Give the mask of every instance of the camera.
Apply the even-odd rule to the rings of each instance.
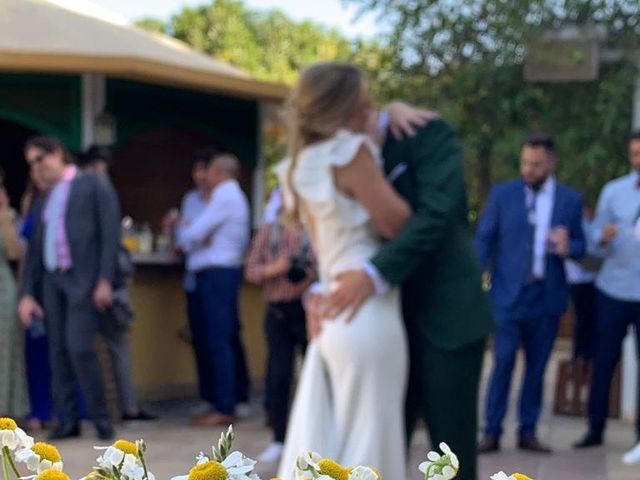
[[[312,265],[310,261],[306,258],[302,256],[295,256],[291,258],[291,266],[287,273],[287,279],[292,283],[296,284],[301,282],[305,280],[307,276],[308,271]]]

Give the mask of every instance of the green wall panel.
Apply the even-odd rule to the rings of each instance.
[[[117,145],[124,145],[137,134],[157,128],[169,127],[193,129],[204,133],[213,141],[217,142],[235,152],[243,163],[250,168],[255,166],[258,153],[258,102],[225,97],[217,95],[145,84],[120,79],[107,79],[107,110],[117,118]]]
[[[45,134],[55,135],[72,150],[78,150],[81,146],[81,101],[80,76],[50,75],[29,75],[0,73],[0,118],[15,122]]]

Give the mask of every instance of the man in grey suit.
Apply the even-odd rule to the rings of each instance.
[[[54,137],[33,137],[25,145],[25,156],[31,168],[38,169],[42,177],[52,188],[35,209],[36,224],[33,239],[27,258],[18,310],[22,324],[29,325],[34,317],[43,317],[46,311],[52,369],[54,407],[61,420],[60,425],[51,434],[51,439],[69,438],[80,435],[80,416],[77,400],[76,381],[80,386],[99,437],[103,440],[111,439],[114,435],[106,405],[101,371],[94,347],[94,339],[99,327],[98,312],[105,312],[112,305],[116,258],[120,235],[119,221],[120,217],[119,206],[115,191],[105,176],[83,173],[78,171],[65,147]],[[43,285],[42,306],[35,300],[35,287],[41,280]]]

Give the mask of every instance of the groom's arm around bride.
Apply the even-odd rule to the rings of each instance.
[[[383,151],[385,170],[397,191],[411,204],[414,214],[396,238],[384,245],[368,266],[368,275],[361,271],[344,273],[340,279],[340,287],[328,303],[329,316],[334,316],[338,310],[358,306],[363,297],[374,293],[375,277],[389,284],[402,286],[404,317],[410,345],[410,377],[407,401],[407,432],[409,438],[419,417],[426,419],[432,443],[447,442],[460,458],[461,467],[459,479],[476,480],[476,446],[478,389],[486,336],[493,330],[493,323],[487,298],[481,288],[481,275],[470,233],[461,141],[447,123],[441,120],[433,120],[426,126],[418,129],[415,136],[400,141],[388,136]]]

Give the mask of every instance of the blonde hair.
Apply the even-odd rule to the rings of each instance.
[[[294,219],[299,220],[299,207],[298,196],[292,181],[300,151],[310,145],[331,137],[351,119],[360,104],[361,94],[365,79],[363,72],[357,67],[348,63],[334,62],[327,62],[311,65],[303,70],[297,83],[290,94],[286,106],[286,116],[288,135],[288,155],[290,159],[290,165],[285,177],[294,199],[293,210],[289,212]]]

